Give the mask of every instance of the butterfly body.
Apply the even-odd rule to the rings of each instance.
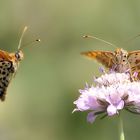
[[[0,50],[0,100],[4,101],[5,100],[5,96],[7,91],[7,87],[8,87],[11,80],[16,73],[17,69],[19,65],[19,62],[23,59],[23,55],[22,51],[18,51],[15,53],[9,53],[5,51]]]
[[[112,61],[113,61],[113,65],[111,69],[112,69],[117,72],[121,72],[119,73],[126,72],[129,68],[130,70],[130,67],[128,59],[128,52],[127,51],[122,49],[123,48],[119,48],[115,50],[113,54]]]
[[[132,73],[137,72],[139,76],[140,74],[140,50],[136,51],[127,52],[127,51],[121,48],[116,49],[114,52],[108,51],[95,51],[83,52],[82,54],[92,59],[94,59],[98,61],[99,63],[103,64],[106,68],[113,69],[114,71],[122,73],[122,72],[126,72],[130,70]]]

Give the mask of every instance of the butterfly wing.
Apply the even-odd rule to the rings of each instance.
[[[138,77],[140,80],[140,50],[136,51],[133,51],[128,53],[128,62],[129,62],[132,73],[137,72],[138,73]]]
[[[90,51],[86,52],[82,52],[81,54],[86,56],[92,59],[94,59],[101,63],[102,64],[106,67],[108,68],[112,68],[114,64],[114,59],[115,57],[113,52],[107,51]]]
[[[9,61],[13,58],[9,55],[9,53],[8,52],[0,50],[0,61],[1,59]]]
[[[4,101],[5,99],[5,97],[8,85],[9,85],[10,81],[11,80],[14,73],[14,68],[12,58],[13,60],[12,56],[9,56],[11,55],[7,52],[0,50],[0,100]]]

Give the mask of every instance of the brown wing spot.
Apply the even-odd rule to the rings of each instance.
[[[7,85],[5,82],[2,82],[3,85],[6,89]]]
[[[5,62],[2,62],[2,65],[5,65]]]
[[[140,65],[137,66],[138,70],[140,69]]]
[[[7,73],[4,71],[3,70],[2,75],[5,75]]]
[[[2,80],[5,81],[6,79],[6,77],[3,77]]]
[[[4,90],[3,92],[2,88],[0,88],[0,98],[2,98],[4,94]]]
[[[134,62],[137,64],[140,63],[140,59],[138,59]]]

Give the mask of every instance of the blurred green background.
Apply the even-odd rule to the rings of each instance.
[[[73,114],[71,113],[74,108],[73,102],[79,96],[78,89],[84,88],[85,82],[92,83],[92,75],[99,75],[98,69],[99,64],[84,58],[80,54],[79,52],[91,50],[108,50],[112,51],[115,49],[108,45],[91,39],[86,40],[81,37],[82,35],[87,34],[94,35],[111,42],[124,49],[131,50],[140,49],[140,37],[131,42],[125,44],[125,41],[134,36],[140,34],[140,0],[65,0],[14,0],[10,1],[0,0],[0,48],[7,51],[12,52],[16,50],[21,33],[26,24],[29,28],[24,38],[23,45],[37,38],[41,39],[42,43],[35,43],[24,48],[25,59],[22,61],[17,74],[9,86],[6,101],[0,104],[0,139],[3,140],[81,140],[118,140],[118,117],[106,118],[102,120],[98,119],[92,125],[86,122],[86,113],[77,112]],[[140,127],[140,117],[126,112],[121,115],[123,116],[125,133],[127,140],[134,140],[139,139],[140,135],[139,131]]]

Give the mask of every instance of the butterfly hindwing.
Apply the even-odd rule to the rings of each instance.
[[[13,65],[11,61],[4,60],[0,60],[0,98],[3,102],[4,101],[8,85],[9,85],[11,78],[12,80],[12,74],[13,76],[14,70]]]
[[[129,62],[132,73],[137,72],[138,73],[138,77],[140,80],[140,51],[139,50],[137,51],[132,51],[128,53],[128,62]]]
[[[5,100],[5,96],[6,94],[7,88],[15,72],[15,69],[13,63],[14,61],[12,60],[13,58],[11,54],[5,51],[0,50],[0,100],[4,101]]]

